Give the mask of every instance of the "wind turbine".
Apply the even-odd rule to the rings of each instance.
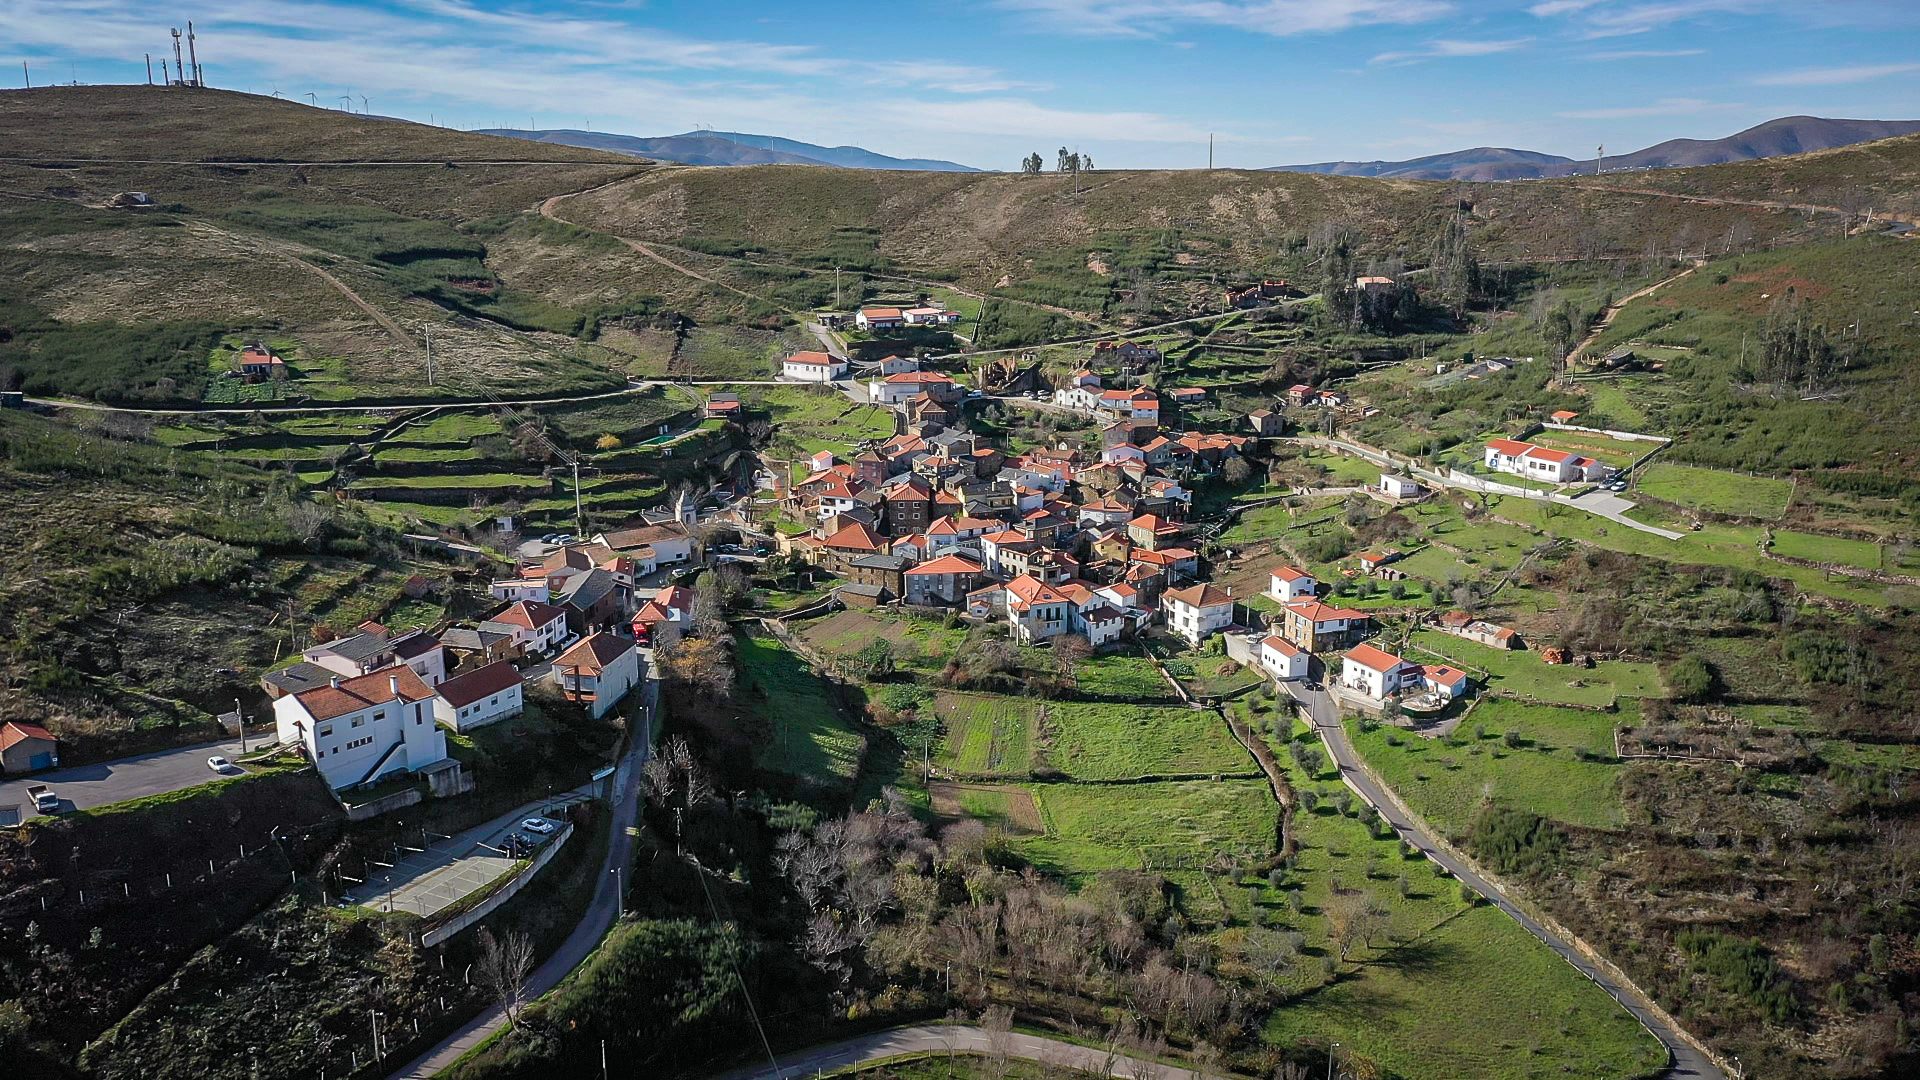
[[[351,112],[351,105],[352,95],[343,95],[340,99],[343,103],[343,111]]]
[[[280,98],[281,96],[277,89],[277,84],[271,84],[272,88],[270,96],[276,99]]]
[[[311,106],[317,107],[317,96],[312,92],[308,92],[306,95],[309,99]]]
[[[368,100],[365,95],[359,95],[363,108],[362,110],[363,114],[368,113]]]

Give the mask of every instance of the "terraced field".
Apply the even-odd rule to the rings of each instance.
[[[999,695],[942,692],[935,700],[934,710],[946,732],[942,748],[935,760],[941,767],[962,775],[1000,775],[1026,777],[1033,769],[1033,745],[1043,705],[1032,699]]]
[[[1176,707],[1056,702],[1045,707],[1045,758],[1049,767],[1074,780],[1103,781],[1157,777],[1255,774],[1255,763],[1233,738],[1222,719],[1214,711]]]

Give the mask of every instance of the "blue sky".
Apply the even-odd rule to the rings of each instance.
[[[1216,133],[1218,164],[1250,167],[1331,159],[1397,158],[1491,144],[1587,157],[1598,143],[1617,153],[1675,136],[1716,137],[1782,114],[1920,119],[1920,4],[1909,0],[1524,0],[964,0],[934,4],[840,0],[781,4],[710,0],[192,0],[174,9],[139,0],[0,0],[0,86],[19,86],[22,60],[44,81],[142,82],[142,53],[169,51],[167,28],[194,18],[210,83],[339,106],[344,94],[375,112],[458,126],[571,127],[659,136],[705,125],[1009,169],[1028,151],[1077,146],[1103,168],[1204,166],[1208,132]]]

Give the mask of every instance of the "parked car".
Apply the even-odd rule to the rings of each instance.
[[[48,814],[56,813],[60,808],[60,799],[56,792],[46,785],[31,785],[25,790],[38,812]]]
[[[551,833],[557,828],[554,823],[544,818],[527,818],[520,823],[522,828],[530,832],[543,835]]]
[[[217,773],[223,774],[238,771],[237,767],[226,756],[214,755],[207,758],[207,764],[209,768]]]

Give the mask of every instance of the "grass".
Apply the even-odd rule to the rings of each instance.
[[[1413,636],[1414,644],[1466,668],[1486,673],[1487,689],[1525,697],[1552,704],[1607,706],[1618,698],[1665,696],[1656,664],[1622,661],[1599,661],[1592,669],[1546,664],[1537,650],[1500,650],[1438,631],[1420,631]]]
[[[1869,569],[1880,569],[1883,565],[1883,550],[1880,545],[1869,541],[1819,535],[1789,530],[1775,530],[1769,550],[1778,555],[1821,562],[1843,564]]]
[[[1619,439],[1591,432],[1547,430],[1528,438],[1534,444],[1572,452],[1589,457],[1616,468],[1623,468],[1661,447],[1658,442]]]
[[[1085,697],[1104,698],[1136,702],[1166,701],[1175,699],[1172,689],[1149,659],[1144,657],[1115,654],[1087,658],[1077,666],[1074,673],[1078,692]]]
[[[1621,766],[1610,761],[1613,727],[1624,720],[1615,715],[1497,700],[1482,700],[1449,739],[1431,739],[1383,726],[1369,732],[1352,725],[1349,733],[1357,749],[1410,806],[1443,832],[1457,837],[1465,834],[1482,805],[1489,802],[1531,811],[1573,825],[1595,828],[1617,827],[1623,823],[1623,808],[1616,786]],[[1582,759],[1581,750],[1602,756],[1602,760]]]
[[[897,666],[928,673],[938,672],[958,650],[967,633],[964,627],[947,628],[940,620],[857,609],[846,609],[829,616],[808,621],[799,628],[799,636],[826,657],[833,658],[851,654],[877,640],[888,640],[894,647]]]
[[[1031,699],[1000,695],[964,693],[941,693],[933,705],[946,735],[936,761],[944,768],[963,774],[1028,775],[1032,768],[1032,747],[1038,723],[1039,703]]]
[[[1772,477],[1752,476],[1720,470],[1657,461],[1642,471],[1634,489],[1644,495],[1685,507],[1732,516],[1777,519],[1785,513],[1793,493],[1794,481]]]
[[[1108,785],[1070,784],[1031,785],[1027,789],[1039,805],[1046,834],[1014,841],[1013,849],[1043,871],[1072,878],[1101,870],[1155,868],[1170,869],[1200,865],[1220,852],[1258,853],[1272,849],[1277,809],[1263,780],[1224,780]]]
[[[1077,780],[1119,780],[1153,776],[1252,773],[1256,765],[1232,737],[1223,720],[1212,710],[1108,704],[1052,703],[1046,707],[1047,758],[1052,767]]]
[[[762,635],[740,635],[736,640],[740,674],[757,700],[766,704],[763,714],[771,729],[756,758],[761,767],[825,786],[839,786],[851,783],[858,775],[867,740],[849,724],[833,700],[826,684],[776,638]]]

